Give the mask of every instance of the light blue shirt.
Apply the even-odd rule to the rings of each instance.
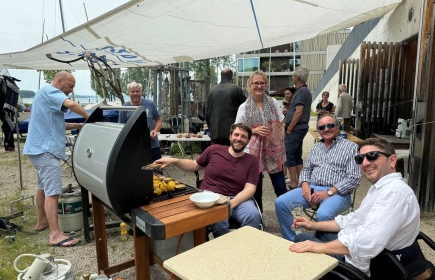
[[[146,111],[147,120],[147,124],[150,131],[154,129],[155,129],[156,124],[156,120],[160,118],[160,115],[154,102],[150,100],[144,99],[142,99],[141,107],[142,106],[144,106]],[[134,111],[120,111],[119,114],[118,123],[126,123],[129,118],[130,118]],[[151,143],[151,148],[155,148],[160,147],[158,139],[151,139],[150,137]],[[127,102],[122,105],[125,106],[134,106],[129,102]]]
[[[62,104],[68,98],[66,94],[51,85],[49,85],[39,90],[36,94],[33,101],[27,137],[23,153],[30,155],[36,155],[48,152],[61,159],[66,159],[65,150],[65,137],[66,129],[65,125],[64,114],[68,109]]]

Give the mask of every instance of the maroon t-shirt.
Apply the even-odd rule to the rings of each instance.
[[[210,145],[196,160],[199,165],[205,168],[204,177],[200,187],[202,190],[206,190],[228,196],[234,196],[243,190],[246,183],[257,185],[259,176],[258,169],[259,163],[257,158],[250,154],[245,153],[242,157],[236,158],[231,155],[228,150],[229,146],[215,145]]]

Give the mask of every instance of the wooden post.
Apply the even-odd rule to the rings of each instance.
[[[100,200],[92,194],[92,207],[94,218],[94,229],[96,246],[97,264],[98,271],[102,270],[109,267],[108,255],[107,244],[107,240],[105,224],[104,208]]]
[[[149,280],[150,278],[151,244],[151,239],[147,235],[142,232],[134,225],[133,232],[134,244],[135,258],[135,262],[136,278],[134,279],[141,280]]]
[[[435,71],[435,62],[431,59],[434,52],[434,16],[433,11],[434,5],[433,1],[425,1],[422,7],[423,12],[421,29],[419,35],[419,55],[416,78],[417,82],[415,86],[414,94],[416,98],[414,100],[414,114],[413,119],[414,123],[419,123],[422,127],[414,127],[411,138],[411,155],[409,179],[410,185],[416,193],[421,207],[423,211],[434,211],[434,166],[435,166],[433,141],[434,125],[423,123],[434,121],[433,105],[434,103],[434,93],[428,89],[434,90],[433,75]],[[417,119],[421,110],[427,114],[421,119]],[[416,135],[419,135],[419,140]]]
[[[421,100],[426,101],[428,92],[427,91],[428,83],[427,83],[429,76],[430,71],[426,71],[430,69],[431,58],[430,55],[431,46],[430,43],[431,35],[431,31],[433,28],[433,8],[434,4],[433,1],[424,1],[424,15],[422,19],[423,23],[421,32],[419,60],[417,82],[416,89],[417,101]]]

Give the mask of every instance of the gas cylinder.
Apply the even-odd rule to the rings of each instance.
[[[83,226],[82,208],[81,193],[80,189],[74,189],[71,191],[69,191],[59,196],[58,205],[58,221],[60,230],[64,232],[73,232],[78,231],[83,229],[84,225]]]

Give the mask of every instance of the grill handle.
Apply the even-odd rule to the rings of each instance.
[[[127,111],[132,111],[136,110],[139,106],[101,106],[97,108],[103,110],[110,110]]]

